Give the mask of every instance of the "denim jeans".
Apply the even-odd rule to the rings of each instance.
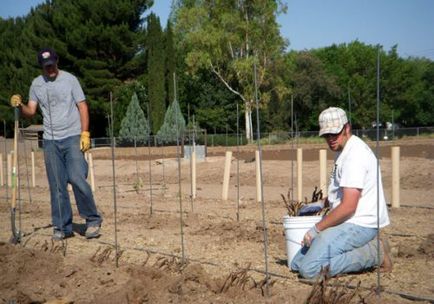
[[[349,223],[343,223],[320,232],[312,242],[311,247],[304,247],[299,250],[293,259],[291,265],[291,269],[299,272],[302,277],[311,279],[316,277],[320,272],[322,266],[330,265],[329,274],[332,276],[342,273],[358,272],[375,266],[380,264],[377,255],[377,229],[364,227]],[[380,262],[382,259],[382,253],[381,251]]]
[[[52,222],[55,230],[59,230],[68,233],[72,233],[72,221],[73,217],[69,195],[67,188],[67,183],[71,184],[80,216],[86,220],[86,227],[101,226],[102,219],[96,208],[92,191],[86,180],[88,172],[88,165],[80,148],[80,135],[70,137],[60,140],[44,140],[44,155],[51,198],[51,208]]]

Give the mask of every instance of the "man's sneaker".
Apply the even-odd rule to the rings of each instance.
[[[94,238],[98,238],[100,235],[100,227],[98,226],[91,226],[86,228],[85,237],[88,239]]]
[[[58,230],[53,231],[52,240],[56,241],[60,241],[65,239],[70,238],[74,236],[74,234],[73,232],[63,233],[65,232]]]

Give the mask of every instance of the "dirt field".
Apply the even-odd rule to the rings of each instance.
[[[133,149],[120,148],[115,150],[116,216],[114,211],[113,172],[110,148],[92,150],[96,186],[95,195],[98,207],[104,218],[101,238],[87,241],[82,235],[84,224],[76,211],[73,195],[75,236],[64,242],[52,243],[49,195],[42,152],[36,151],[36,188],[29,188],[26,172],[30,172],[30,158],[20,157],[20,185],[21,209],[17,222],[24,236],[20,245],[11,245],[9,189],[0,186],[0,303],[304,303],[313,288],[288,269],[282,219],[286,211],[280,195],[286,194],[293,180],[296,185],[296,163],[288,145],[264,147],[263,169],[265,210],[268,244],[268,269],[272,279],[265,285],[264,230],[261,205],[256,202],[254,147],[243,147],[238,163],[234,147],[228,201],[221,201],[225,148],[208,148],[208,159],[197,162],[197,198],[191,200],[190,160],[181,160],[181,182],[178,184],[178,160],[174,158],[176,147],[152,149],[150,162],[147,148]],[[391,169],[390,148],[392,144],[401,146],[401,209],[389,209],[392,224],[384,230],[392,246],[394,269],[392,274],[380,274],[382,303],[410,303],[412,298],[425,299],[424,303],[434,302],[434,143],[432,139],[381,143],[381,166],[387,201],[391,199]],[[319,181],[318,149],[326,145],[301,145],[305,149],[303,169],[303,192],[308,198]],[[337,280],[356,286],[360,280],[361,287],[354,299],[355,304],[362,297],[366,303],[377,303],[372,287],[377,285],[377,271],[344,276]],[[239,221],[237,221],[237,162],[239,166]],[[333,165],[333,154],[328,151],[328,169]],[[119,245],[116,259],[115,240]]]

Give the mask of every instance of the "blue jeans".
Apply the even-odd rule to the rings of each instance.
[[[71,184],[80,216],[86,220],[86,227],[101,226],[102,220],[101,216],[97,211],[92,191],[86,180],[88,172],[88,165],[80,148],[80,135],[70,137],[60,140],[44,140],[44,155],[51,198],[51,208],[52,222],[55,230],[59,230],[68,233],[72,233],[72,221],[73,217],[69,195],[67,188],[67,183]]]
[[[375,266],[380,264],[377,257],[377,229],[364,227],[349,223],[343,223],[320,232],[312,242],[311,247],[304,247],[299,250],[293,259],[291,265],[291,269],[299,272],[302,277],[311,279],[316,277],[320,272],[322,266],[330,265],[329,274],[332,276],[343,273],[358,272]],[[380,256],[380,262],[383,257]]]

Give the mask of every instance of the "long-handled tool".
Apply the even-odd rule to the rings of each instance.
[[[19,117],[19,111],[18,107],[13,108],[15,112],[14,127],[14,131],[13,154],[12,168],[11,179],[12,185],[11,204],[11,220],[12,236],[10,242],[14,244],[18,244],[21,240],[21,234],[19,230],[18,231],[15,224],[16,212],[16,203],[18,191],[17,163],[18,153],[18,137],[19,121],[18,123]]]

